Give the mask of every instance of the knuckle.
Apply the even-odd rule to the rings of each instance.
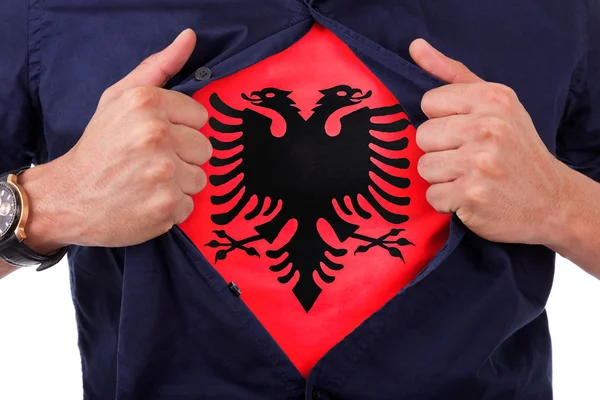
[[[201,164],[203,164],[209,160],[212,156],[213,152],[213,147],[209,139],[202,134],[200,134],[201,139],[200,140],[200,146],[199,151]]]
[[[148,168],[147,173],[151,181],[156,182],[165,182],[171,180],[173,177],[176,169],[175,164],[171,159],[167,158],[160,158],[162,159],[155,160],[150,168]]]
[[[174,215],[172,221],[175,225],[183,223],[192,213],[194,209],[194,203],[192,199],[188,196],[184,196],[179,202],[177,211]]]
[[[194,100],[193,100],[198,106],[198,110],[200,122],[203,127],[207,122],[209,118],[209,115],[207,109],[201,104]]]
[[[156,205],[158,213],[166,219],[172,221],[175,214],[177,210],[179,203],[180,197],[177,192],[177,190],[170,189],[165,191],[159,198]]]
[[[102,94],[99,100],[99,104],[104,104],[116,98],[116,94],[117,94],[114,88],[112,87],[108,87]]]
[[[500,109],[505,110],[511,109],[513,105],[516,98],[516,94],[512,89],[507,86],[500,84],[493,84],[487,86],[486,93],[487,99],[490,103],[494,105]]]
[[[464,63],[460,61],[456,60],[453,60],[450,62],[453,67],[454,72],[455,71],[459,71],[456,73],[461,74],[465,74],[470,72]]]
[[[177,223],[180,223],[184,221],[191,215],[194,209],[194,203],[192,199],[188,197],[187,196],[185,200],[183,203],[183,212],[182,219]]]
[[[167,138],[169,134],[170,126],[167,122],[159,119],[153,119],[144,126],[141,131],[142,138],[141,138],[140,142],[144,147],[161,145],[166,138]]]
[[[511,101],[512,102],[516,100],[517,99],[517,95],[513,88],[503,84],[496,84],[497,87],[499,91],[503,92]]]
[[[190,189],[191,193],[188,194],[194,195],[198,193],[204,189],[207,183],[207,178],[206,174],[203,169],[199,167],[195,167],[190,176],[191,182],[189,182],[193,185]]]
[[[124,96],[128,106],[131,110],[138,109],[144,109],[153,107],[157,103],[158,99],[158,95],[157,91],[152,88],[148,87],[136,87],[128,90],[124,92]]]
[[[421,102],[421,108],[425,114],[429,114],[428,113],[432,108],[433,107],[434,93],[433,91],[427,91],[423,96]]]
[[[486,198],[486,190],[482,185],[478,184],[471,184],[465,188],[464,193],[465,201],[472,205],[475,205],[484,203]]]
[[[197,172],[195,177],[197,192],[201,191],[206,187],[207,183],[207,176],[205,172],[202,168],[199,168]]]
[[[165,219],[164,221],[163,219],[163,224],[161,230],[164,233],[169,232],[173,227],[175,225],[172,219]]]
[[[438,201],[437,190],[436,185],[431,185],[426,191],[426,199],[429,204],[433,207],[437,209]]]
[[[423,177],[426,175],[430,162],[429,158],[431,157],[427,154],[423,154],[419,159],[417,165],[417,172]]]
[[[430,186],[426,191],[426,199],[431,205],[433,198],[434,200],[434,186]]]
[[[487,174],[492,174],[498,170],[498,161],[494,153],[486,152],[482,152],[475,155],[475,165],[476,169]]]
[[[158,57],[159,53],[153,53],[145,59],[139,64],[142,66],[151,66],[155,64],[156,60]]]
[[[510,131],[510,127],[509,123],[505,119],[494,116],[486,116],[480,123],[480,132],[482,136],[482,139],[487,140],[495,141],[497,140]]]
[[[488,125],[488,120],[487,116],[482,118],[477,118],[470,124],[468,128],[469,134],[477,140],[481,142],[488,142],[491,138],[491,129]]]
[[[496,117],[488,117],[487,125],[492,134],[504,134],[509,132],[510,130],[510,125],[508,121],[502,118]]]
[[[417,145],[421,150],[426,151],[427,143],[427,130],[429,125],[428,124],[429,121],[426,121],[417,128],[416,132],[415,141]]]
[[[469,68],[462,62],[456,60],[452,62],[453,64],[453,70],[457,72],[455,72],[453,78],[452,76],[452,81],[462,81],[469,80],[473,74]]]

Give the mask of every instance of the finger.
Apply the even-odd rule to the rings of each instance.
[[[157,53],[150,56],[131,72],[121,80],[111,87],[110,91],[114,97],[117,97],[126,90],[131,88],[145,86],[162,87],[166,82],[180,71],[188,60],[194,50],[196,43],[196,36],[193,30],[187,28],[165,49]]]
[[[424,154],[419,160],[418,165],[418,172],[422,178],[431,184],[435,184],[454,181],[464,174],[464,157],[456,150],[449,150]]]
[[[207,175],[201,167],[186,163],[180,160],[176,163],[175,180],[178,186],[185,195],[195,195],[205,188],[207,183]]]
[[[452,115],[452,116],[437,118],[428,120],[421,124],[417,130],[416,137],[416,142],[419,148],[427,153],[448,150],[457,149],[464,145],[470,139],[469,134],[473,125],[474,117],[470,115]]]
[[[430,119],[463,114],[470,114],[485,106],[484,102],[482,102],[479,96],[481,92],[480,88],[473,84],[454,84],[452,85],[447,85],[436,88],[429,91],[422,97],[421,107],[424,114]]]
[[[452,115],[480,113],[481,114],[493,114],[504,115],[522,111],[523,107],[521,104],[517,95],[513,89],[503,84],[486,82],[484,83],[447,85],[433,89],[423,95],[421,106],[424,113],[430,118],[438,118]]]
[[[193,129],[198,130],[206,124],[208,117],[207,109],[197,101],[190,97],[184,94],[179,92],[160,89],[160,106],[166,113],[166,118],[173,124],[183,125]]]
[[[178,204],[175,214],[173,223],[176,225],[183,223],[190,215],[194,209],[194,202],[191,196],[187,195],[182,195],[182,197]]]
[[[175,150],[179,158],[186,163],[198,166],[202,165],[211,158],[213,149],[209,139],[197,130],[182,125],[178,125],[174,128],[172,136]]]
[[[457,184],[455,180],[454,182],[447,182],[431,185],[426,192],[426,197],[429,204],[437,211],[441,213],[446,213],[448,214],[456,212],[460,206],[456,190]]]
[[[447,83],[475,83],[484,81],[471,71],[462,63],[446,56],[437,50],[423,39],[417,39],[410,44],[409,51],[411,56],[418,66],[439,79]]]

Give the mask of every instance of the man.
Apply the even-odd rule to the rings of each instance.
[[[2,194],[3,228],[0,255],[13,265],[54,265],[68,247],[86,399],[551,399],[550,343],[544,306],[551,286],[555,251],[600,278],[600,141],[599,6],[592,0],[483,3],[479,2],[305,1],[68,1],[21,2],[2,0],[1,135],[0,171],[6,172]],[[187,26],[172,44],[145,61]],[[4,262],[2,275],[14,270]]]

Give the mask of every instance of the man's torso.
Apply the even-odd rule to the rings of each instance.
[[[460,336],[478,313],[473,303],[505,302],[508,291],[532,284],[530,310],[519,299],[505,304],[496,327],[481,326],[483,336],[447,382],[474,379],[461,376],[458,371],[475,371],[480,362],[483,380],[504,378],[487,376],[486,359],[503,338],[541,314],[551,279],[551,266],[522,265],[537,259],[552,264],[545,250],[504,247],[468,237],[464,242],[477,247],[459,267],[458,252],[427,267],[423,284],[409,290],[428,299],[420,305],[406,293],[412,314],[391,323],[389,312],[401,300],[393,296],[413,280],[448,238],[447,218],[433,213],[424,204],[425,185],[415,172],[419,153],[414,143],[414,127],[398,128],[391,144],[408,136],[409,146],[392,164],[405,157],[410,166],[397,175],[411,178],[410,196],[397,180],[378,185],[393,198],[410,197],[413,208],[388,204],[389,219],[365,202],[370,193],[382,205],[381,196],[367,187],[358,206],[370,209],[377,222],[346,233],[348,242],[341,241],[348,224],[361,227],[370,218],[345,219],[338,202],[347,196],[344,180],[327,173],[347,174],[356,181],[352,191],[364,191],[360,166],[392,171],[371,155],[364,160],[348,159],[358,139],[342,143],[331,160],[334,145],[318,141],[336,136],[320,125],[321,138],[311,142],[289,134],[288,148],[263,144],[245,171],[266,174],[271,183],[259,182],[270,198],[259,211],[265,212],[278,195],[283,204],[271,212],[283,219],[271,239],[256,247],[260,257],[239,249],[216,263],[221,244],[252,236],[270,215],[246,219],[261,198],[234,211],[244,194],[236,192],[229,209],[221,197],[234,192],[237,181],[221,178],[228,191],[217,192],[218,176],[226,165],[207,164],[214,183],[197,198],[197,211],[182,228],[195,243],[183,252],[194,252],[191,262],[178,265],[189,286],[179,287],[186,302],[175,315],[165,312],[180,303],[159,299],[171,292],[154,289],[151,276],[162,276],[167,260],[155,261],[145,246],[123,253],[80,248],[72,250],[72,274],[84,356],[89,360],[86,379],[99,382],[102,372],[120,377],[120,399],[140,398],[139,386],[161,368],[189,368],[179,379],[167,374],[146,389],[147,399],[176,394],[191,400],[194,374],[215,375],[194,364],[203,352],[190,351],[190,359],[171,363],[168,353],[199,344],[232,349],[233,355],[222,354],[223,382],[235,371],[236,339],[216,344],[217,329],[209,328],[214,337],[185,321],[189,306],[202,320],[203,312],[193,291],[216,287],[219,294],[227,291],[225,284],[234,281],[242,288],[242,300],[305,375],[319,358],[334,348],[314,374],[345,398],[365,398],[355,371],[364,370],[365,379],[377,370],[385,384],[380,398],[438,395],[435,390],[409,376],[427,370],[431,377],[448,368],[462,343],[479,339]],[[307,126],[326,93],[318,92],[343,85],[362,90],[355,97],[372,92],[363,104],[371,110],[400,104],[407,113],[396,113],[396,119],[369,120],[384,124],[407,118],[417,125],[423,119],[419,112],[420,94],[442,84],[418,69],[408,58],[408,44],[422,36],[448,55],[462,61],[481,77],[513,87],[526,107],[547,147],[553,152],[572,76],[580,56],[579,13],[563,2],[505,2],[498,4],[444,2],[338,1],[311,2],[312,10],[302,1],[113,1],[49,1],[32,3],[31,62],[50,158],[57,157],[74,145],[92,115],[102,91],[188,26],[198,33],[198,45],[192,60],[169,86],[195,96],[223,126],[213,122],[202,132],[224,142],[227,129],[239,122],[232,113],[248,108],[273,119],[269,141],[282,134],[284,122],[246,99],[276,83],[297,103],[303,133],[318,131]],[[308,60],[306,68],[288,60],[290,72],[257,64],[275,54],[287,51],[308,32],[315,19],[339,39],[329,38],[358,58],[329,60],[335,68],[351,59],[349,69],[335,74],[317,60]],[[392,238],[416,244],[398,247],[410,270],[398,272],[405,264],[382,246],[343,258],[323,269],[320,245],[353,253],[364,243],[350,235],[380,238],[397,228],[407,229]],[[305,289],[294,291],[300,280],[290,275],[295,265],[281,265],[286,254],[275,254],[303,228],[302,247],[287,253],[309,264]],[[221,385],[208,377],[203,398],[251,398]],[[286,365],[277,378],[294,387],[301,379]],[[194,79],[196,68],[207,66],[214,76],[207,81]],[[251,321],[239,335],[259,335],[260,325]],[[379,347],[388,343],[390,359],[365,336],[381,337]],[[484,272],[497,267],[503,290]],[[217,296],[203,305],[225,313]],[[470,386],[460,393],[463,397],[486,390]],[[225,147],[214,156],[224,160],[234,155]],[[351,332],[350,344],[332,347]],[[319,344],[313,354],[303,354],[303,347]],[[293,179],[285,179],[283,172],[295,165]],[[452,268],[464,276],[441,277]],[[326,152],[311,163],[307,157],[318,151]],[[426,350],[433,340],[438,359]],[[285,330],[302,328],[306,329],[287,337]],[[465,304],[460,311],[441,304]],[[468,275],[477,267],[481,282]],[[144,296],[160,297],[141,306]],[[98,383],[90,384],[89,393],[99,392]],[[155,312],[155,321],[146,321],[143,316]],[[99,358],[95,342],[108,356]],[[285,363],[285,357],[269,355],[278,363]],[[193,265],[205,271],[199,274],[190,272]],[[195,334],[207,336],[198,342],[191,340]],[[276,171],[265,167],[276,159]],[[439,360],[439,368],[428,364],[428,360]],[[511,277],[513,266],[524,270]],[[224,282],[206,268],[215,268]],[[328,169],[319,175],[318,162]],[[350,197],[346,207],[356,211]],[[241,308],[242,321],[250,318]],[[477,281],[481,288],[467,289]],[[115,382],[105,375],[108,387]],[[252,346],[242,340],[249,354]],[[545,331],[540,321],[537,333]],[[242,69],[256,64],[254,71]],[[385,305],[383,312],[370,315]],[[235,268],[247,268],[242,275]],[[518,321],[506,321],[513,314]]]

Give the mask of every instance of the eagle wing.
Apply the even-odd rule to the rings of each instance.
[[[281,199],[270,188],[275,182],[265,182],[265,177],[270,176],[269,171],[273,167],[269,160],[269,154],[276,154],[283,138],[274,137],[271,132],[272,119],[249,108],[240,111],[225,104],[215,92],[210,97],[210,103],[215,110],[228,117],[235,118],[241,121],[237,124],[226,124],[214,117],[209,118],[209,124],[213,130],[219,133],[232,136],[232,140],[226,141],[214,137],[210,138],[211,143],[217,154],[211,158],[210,165],[217,167],[229,167],[225,173],[212,175],[209,179],[212,185],[217,187],[229,184],[230,189],[221,195],[211,196],[212,203],[216,205],[222,205],[236,198],[235,203],[225,212],[211,216],[214,223],[221,225],[229,224],[247,205],[254,196],[258,199],[256,206],[244,215],[245,220],[250,220],[260,215],[269,216],[275,211]],[[224,153],[228,155],[221,158],[220,153]],[[264,211],[268,198],[270,202]]]
[[[378,108],[365,107],[348,114],[341,118],[341,132],[336,136],[333,151],[343,155],[356,171],[351,176],[342,170],[348,166],[340,165],[336,168],[341,170],[332,172],[341,178],[347,176],[348,182],[339,182],[343,188],[335,199],[342,213],[349,215],[356,214],[366,219],[372,216],[359,202],[359,197],[364,198],[369,205],[387,221],[393,224],[399,224],[408,220],[408,216],[399,212],[398,206],[407,206],[411,199],[407,196],[398,196],[399,190],[410,187],[410,180],[402,175],[402,171],[408,168],[410,163],[408,159],[400,155],[399,151],[404,150],[408,145],[408,138],[401,134],[410,124],[401,106],[397,105]],[[373,117],[399,115],[393,122],[380,123],[373,122]],[[336,232],[342,241],[353,232]]]

